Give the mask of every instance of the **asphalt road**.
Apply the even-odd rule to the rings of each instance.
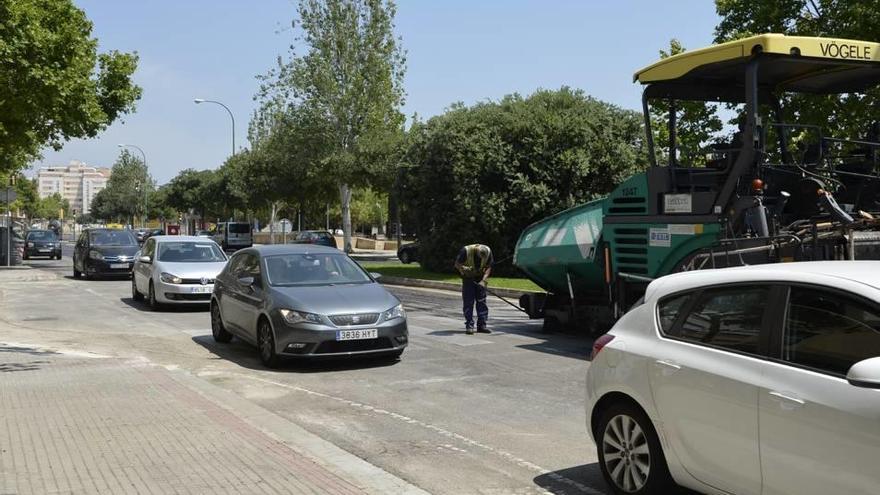
[[[65,247],[62,261],[30,260],[32,280],[7,288],[1,318],[18,329],[7,338],[150,361],[169,367],[182,368],[285,417],[338,446],[430,492],[440,494],[584,494],[607,493],[596,463],[596,452],[584,426],[584,379],[592,340],[586,336],[541,334],[539,321],[531,321],[499,300],[490,301],[490,335],[465,335],[457,293],[392,287],[409,314],[410,344],[399,363],[379,363],[367,360],[305,364],[289,363],[277,371],[265,370],[259,363],[256,350],[237,340],[229,344],[216,344],[212,339],[207,308],[170,309],[156,313],[130,299],[130,280],[73,280],[69,245]]]

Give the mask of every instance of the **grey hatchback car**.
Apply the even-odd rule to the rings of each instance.
[[[211,302],[212,337],[219,343],[229,342],[234,335],[258,348],[261,361],[268,367],[276,367],[283,357],[330,357],[367,356],[400,357],[408,342],[408,330],[405,312],[399,300],[378,283],[374,277],[344,253],[334,248],[311,245],[271,245],[254,247],[238,251],[216,279]]]

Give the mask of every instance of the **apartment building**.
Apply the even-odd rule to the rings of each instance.
[[[74,159],[67,166],[47,167],[40,168],[37,173],[37,186],[40,197],[44,198],[57,193],[69,201],[71,209],[79,213],[89,213],[92,200],[99,191],[105,188],[111,173],[110,168],[92,167]]]

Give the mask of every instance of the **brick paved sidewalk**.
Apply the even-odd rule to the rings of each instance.
[[[0,494],[55,493],[268,493],[315,494],[418,493],[418,489],[374,467],[330,445],[320,445],[317,451],[331,453],[329,461],[307,456],[302,448],[274,435],[256,423],[261,417],[278,429],[280,418],[266,411],[250,411],[240,415],[229,406],[239,399],[211,394],[210,385],[191,386],[197,379],[184,373],[142,363],[109,358],[70,356],[29,347],[0,344]],[[296,435],[313,445],[323,441],[303,431]],[[345,468],[346,462],[358,467]],[[292,432],[299,428],[289,423]]]

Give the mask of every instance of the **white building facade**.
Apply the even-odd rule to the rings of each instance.
[[[91,167],[82,162],[74,160],[68,166],[48,167],[40,168],[37,173],[37,180],[38,194],[42,199],[58,192],[65,199],[69,201],[71,209],[78,214],[89,214],[92,201],[97,193],[105,188],[111,172],[109,168]]]

